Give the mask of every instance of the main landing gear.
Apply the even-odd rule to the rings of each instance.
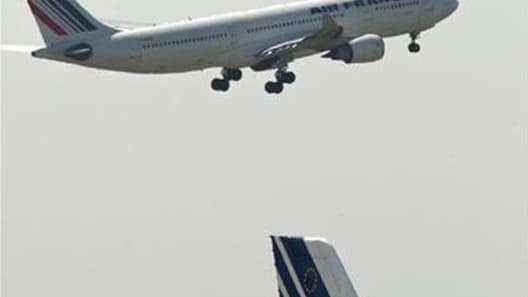
[[[242,77],[242,72],[240,69],[232,68],[224,68],[221,73],[223,78],[222,79],[218,78],[214,79],[211,84],[212,89],[216,91],[220,91],[225,92],[229,90],[230,86],[230,81],[240,81]]]
[[[281,94],[284,89],[284,84],[292,84],[294,83],[296,79],[296,75],[292,72],[288,72],[286,68],[280,68],[275,74],[276,81],[271,81],[267,83],[266,82],[265,88],[266,92],[270,94]]]
[[[419,32],[412,32],[410,35],[412,41],[409,45],[408,48],[411,53],[419,53],[421,49],[420,45],[415,41],[419,38]]]
[[[287,71],[287,67],[283,67],[276,71],[275,76],[276,81],[271,81],[265,84],[265,89],[267,93],[272,94],[279,94],[283,92],[285,84],[293,84],[296,80],[296,75],[292,72]],[[211,86],[213,90],[218,91],[225,92],[229,90],[231,81],[237,81],[241,80],[242,76],[242,72],[240,69],[232,68],[223,68],[221,73],[223,78],[216,78],[211,82]]]

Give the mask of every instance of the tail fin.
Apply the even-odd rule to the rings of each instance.
[[[111,34],[118,31],[100,22],[93,17],[74,0],[27,0],[32,12],[35,17],[40,30],[45,42],[48,46],[65,41],[78,39],[107,34]]]
[[[280,237],[272,236],[272,242],[280,297],[357,297],[357,294],[333,246],[323,239],[286,237]]]

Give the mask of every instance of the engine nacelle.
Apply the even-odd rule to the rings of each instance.
[[[85,43],[82,43],[75,45],[65,50],[64,54],[66,57],[80,61],[85,61],[91,58],[93,54],[93,49],[91,45]]]
[[[377,61],[383,59],[385,52],[385,45],[383,40],[379,35],[368,34],[357,38],[344,45],[340,46],[326,54],[324,57],[343,61],[348,64],[353,63],[364,63]]]

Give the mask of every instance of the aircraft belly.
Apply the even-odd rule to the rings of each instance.
[[[156,52],[152,52],[144,56],[142,65],[140,66],[141,70],[150,73],[170,73],[185,72],[199,69],[200,59],[204,55],[200,52],[198,52],[194,49],[186,48],[188,49],[180,49],[168,50]]]

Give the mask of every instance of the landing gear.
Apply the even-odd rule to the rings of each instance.
[[[275,74],[276,82],[270,82],[266,83],[265,88],[266,92],[270,94],[279,94],[283,92],[284,88],[284,84],[293,84],[296,80],[296,76],[293,72],[289,72],[288,73],[287,68],[280,68]]]
[[[281,94],[284,89],[284,87],[282,83],[278,82],[267,82],[265,86],[265,90],[270,94]]]
[[[222,75],[224,78],[225,79],[235,81],[240,81],[242,77],[242,71],[239,69],[224,68],[222,71]]]
[[[240,69],[230,68],[224,68],[221,73],[223,78],[221,79],[217,78],[212,81],[211,86],[214,91],[220,91],[225,92],[229,90],[230,86],[230,81],[239,81],[241,80],[243,75],[241,70]]]
[[[419,32],[414,32],[410,34],[410,35],[412,42],[408,45],[409,52],[414,53],[419,53],[421,49],[420,45],[415,41],[419,38]]]
[[[224,92],[228,91],[230,87],[230,83],[229,81],[224,79],[219,79],[217,78],[212,81],[211,86],[214,91],[220,91]]]
[[[419,44],[417,43],[411,43],[408,48],[411,53],[419,53],[421,49]]]
[[[291,72],[282,71],[278,71],[275,75],[276,78],[278,82],[288,84],[292,84],[295,82],[296,78],[296,77],[295,73]]]

